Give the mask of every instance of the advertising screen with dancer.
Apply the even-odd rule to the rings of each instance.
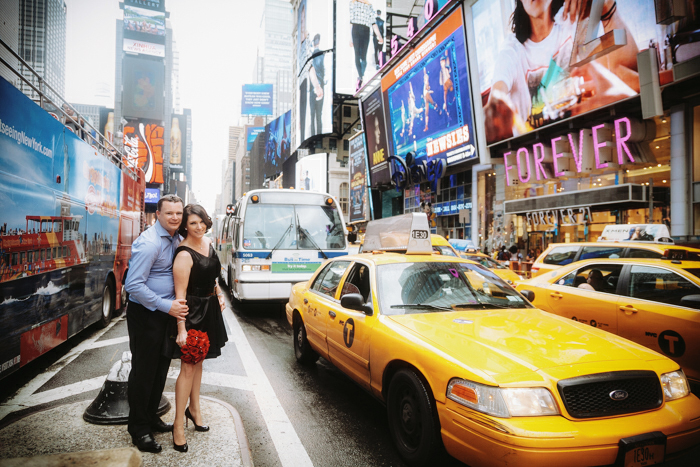
[[[461,9],[458,9],[440,24],[435,31],[415,47],[413,52],[401,62],[382,79],[382,89],[385,93],[391,125],[390,130],[393,143],[393,155],[405,158],[409,152],[414,154],[417,160],[445,159],[449,165],[476,157],[474,140],[472,111]]]

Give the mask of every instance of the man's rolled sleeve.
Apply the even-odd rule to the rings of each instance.
[[[163,299],[150,289],[146,284],[151,269],[159,254],[159,250],[158,245],[143,239],[137,239],[132,246],[132,254],[130,266],[125,286],[125,290],[135,299],[135,301],[148,309],[163,311],[167,313],[170,309],[171,301]],[[164,308],[167,304],[167,309],[162,309]]]

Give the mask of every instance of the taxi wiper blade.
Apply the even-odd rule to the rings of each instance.
[[[444,311],[453,311],[453,309],[448,307],[441,306],[429,304],[400,304],[398,305],[391,305],[390,308],[423,308],[434,309]]]
[[[520,306],[507,306],[490,303],[479,302],[477,303],[468,303],[456,304],[452,305],[452,309],[461,308],[479,307],[484,308],[510,309],[513,308],[523,308]]]

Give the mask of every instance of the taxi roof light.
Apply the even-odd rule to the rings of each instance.
[[[430,229],[426,213],[410,213],[372,221],[367,224],[363,247],[363,251],[385,251],[404,252],[408,254],[422,254],[431,255],[433,251],[431,242]]]

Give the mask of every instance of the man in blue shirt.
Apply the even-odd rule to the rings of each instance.
[[[128,397],[130,408],[128,427],[133,443],[142,451],[157,453],[163,449],[154,439],[153,431],[162,432],[172,431],[172,425],[164,423],[156,414],[165,384],[171,359],[161,354],[169,315],[183,320],[188,310],[185,299],[175,300],[172,266],[175,251],[182,238],[177,232],[183,217],[183,201],[175,195],[166,195],[159,200],[157,210],[157,222],[138,237],[132,246],[132,254],[125,289],[130,294],[126,314],[132,360],[132,366],[128,383]]]

